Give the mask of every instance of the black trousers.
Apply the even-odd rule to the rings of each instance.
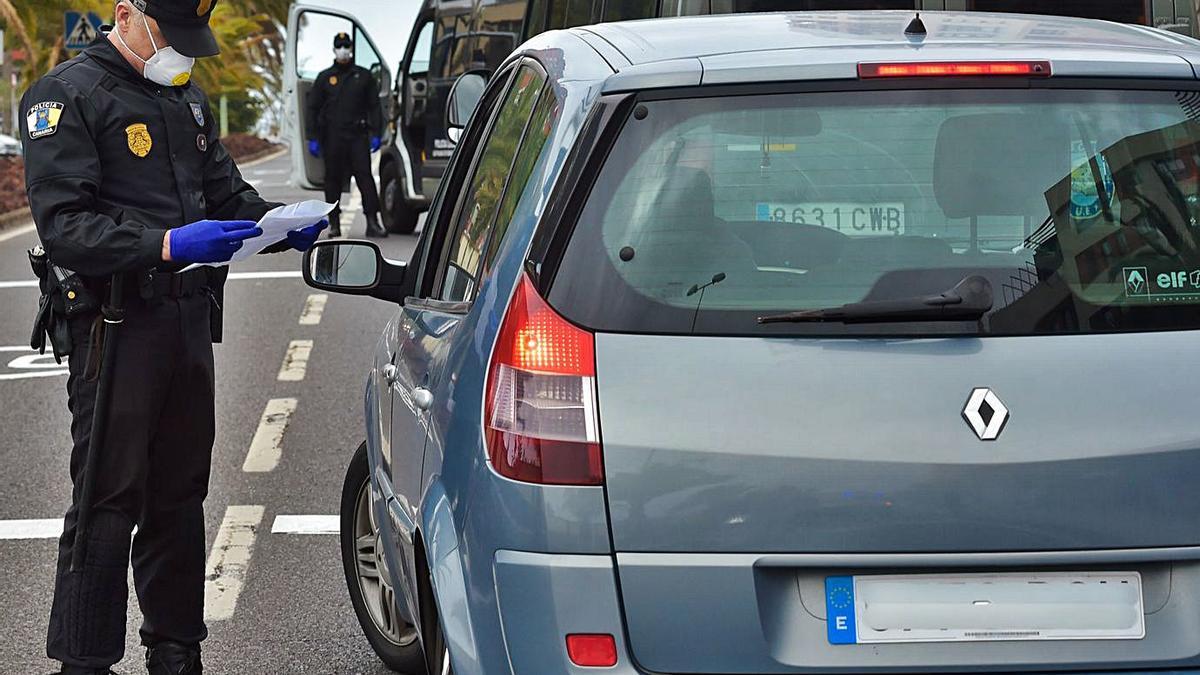
[[[322,146],[322,151],[325,161],[325,198],[327,203],[339,203],[343,185],[349,176],[353,176],[361,194],[364,215],[378,215],[380,208],[380,199],[372,172],[369,139],[364,134],[344,135],[333,134],[327,136]],[[340,215],[340,206],[333,212],[334,216]]]
[[[47,639],[47,656],[70,666],[106,669],[124,657],[127,607],[127,571],[131,562],[138,600],[145,619],[140,632],[146,646],[165,640],[197,645],[208,635],[203,619],[205,548],[203,504],[208,488],[214,432],[214,368],[209,319],[210,299],[204,292],[187,297],[149,302],[131,298],[125,321],[119,328],[108,428],[99,460],[85,559],[81,571],[70,571],[82,471],[90,442],[97,383],[86,371],[89,358],[100,361],[100,347],[88,341],[92,318],[71,319],[71,329],[75,344],[69,361],[68,404],[72,417],[71,479],[75,487],[60,541],[56,583]]]

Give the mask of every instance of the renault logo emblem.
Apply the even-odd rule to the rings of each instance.
[[[971,393],[962,412],[963,417],[981,441],[992,441],[997,439],[1005,426],[1010,416],[1009,410],[990,388],[975,388]]]

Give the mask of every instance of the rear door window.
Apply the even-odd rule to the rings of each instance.
[[[546,78],[532,65],[523,65],[517,71],[480,152],[471,178],[461,200],[454,227],[451,231],[450,248],[439,297],[443,300],[460,302],[474,299],[486,245],[501,202],[525,128],[532,115]]]
[[[1192,91],[1040,90],[881,91],[747,96],[646,102],[644,119],[630,118],[592,191],[551,288],[551,301],[570,318],[591,328],[640,332],[744,334],[1037,334],[1200,328],[1200,95]],[[758,317],[784,312],[935,295],[972,276],[983,276],[992,287],[993,307],[980,321],[926,322],[759,324]]]

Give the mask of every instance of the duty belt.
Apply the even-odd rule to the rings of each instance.
[[[127,290],[131,290],[145,300],[160,298],[181,298],[209,291],[211,287],[209,270],[205,267],[178,273],[168,273],[151,270],[126,277]]]

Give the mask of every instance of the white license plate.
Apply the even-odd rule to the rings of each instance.
[[[903,202],[863,203],[824,202],[792,203],[759,202],[756,206],[756,220],[818,226],[841,232],[849,236],[873,236],[902,235],[905,230],[905,211]]]
[[[1137,572],[1067,572],[928,575],[881,575],[826,577],[828,639],[831,644],[860,644],[883,643],[1142,639],[1145,633],[1141,579]]]

